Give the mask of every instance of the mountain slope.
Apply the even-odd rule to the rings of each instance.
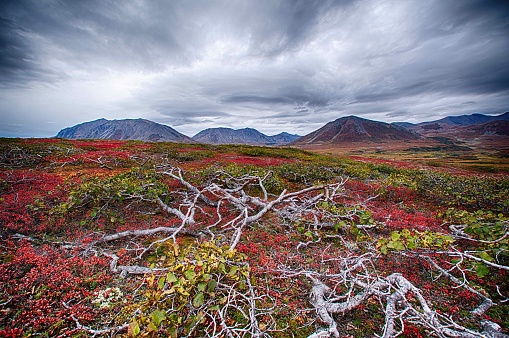
[[[298,135],[292,135],[284,132],[273,136],[268,136],[256,130],[251,128],[237,129],[237,130],[229,128],[211,128],[203,130],[194,136],[193,139],[198,142],[210,144],[238,144],[261,145],[282,145],[287,144],[299,137]]]
[[[353,116],[349,116],[340,118],[327,124],[321,128],[299,139],[292,143],[294,145],[332,144],[337,144],[349,142],[376,142],[392,140],[412,140],[420,138],[416,134],[401,127],[382,122],[374,121]]]
[[[470,132],[479,135],[485,136],[496,135],[505,136],[509,136],[509,121],[503,120],[492,121],[487,123],[468,126],[460,128],[466,132]]]
[[[158,141],[185,142],[194,143],[192,139],[180,133],[171,127],[143,119],[133,119],[115,120],[100,119],[83,123],[75,126],[62,129],[56,136],[57,138],[76,139],[104,139],[127,140]]]

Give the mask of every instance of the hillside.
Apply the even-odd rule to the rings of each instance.
[[[148,120],[141,119],[108,120],[103,118],[94,121],[82,123],[75,126],[63,129],[56,135],[57,138],[74,139],[101,139],[124,140],[160,141],[181,142],[193,143],[192,139],[180,133],[171,127],[153,122]]]
[[[382,122],[374,121],[353,116],[349,116],[340,118],[327,124],[321,128],[299,139],[292,143],[294,145],[308,145],[331,144],[339,144],[349,142],[377,142],[395,140],[414,140],[420,138],[416,134],[401,127]]]
[[[225,128],[210,128],[204,130],[193,136],[194,140],[201,143],[212,144],[236,144],[259,145],[285,145],[295,140],[300,136],[286,133],[281,133],[277,135],[271,136],[266,135],[252,128],[237,129]]]
[[[509,120],[495,120],[497,121],[492,121],[484,124],[467,126],[459,129],[466,132],[471,132],[475,134],[485,136],[492,135],[509,136]]]

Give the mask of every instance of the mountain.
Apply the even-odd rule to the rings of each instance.
[[[204,130],[193,136],[193,139],[198,142],[210,144],[238,144],[261,145],[274,145],[278,146],[287,144],[299,138],[299,136],[290,134],[284,132],[273,136],[268,136],[256,130],[251,128],[237,129],[237,130],[229,128],[210,128]]]
[[[277,135],[269,136],[274,142],[275,145],[283,145],[288,144],[300,138],[300,136],[295,134],[291,134],[284,132],[278,134]]]
[[[424,134],[429,132],[438,131],[454,127],[482,124],[494,121],[509,121],[509,112],[505,113],[500,115],[491,115],[477,114],[454,116],[450,116],[437,120],[423,122],[416,124],[405,122],[396,122],[392,124]]]
[[[56,137],[68,139],[104,139],[127,140],[158,141],[182,142],[195,143],[192,139],[182,134],[168,126],[156,123],[148,120],[142,119],[107,120],[103,118],[93,121],[87,122],[60,130]]]
[[[349,116],[340,118],[327,124],[321,128],[293,142],[292,145],[307,145],[330,144],[338,144],[350,142],[376,142],[394,140],[414,140],[419,138],[418,135],[399,126],[381,122],[374,121],[353,116]]]
[[[476,114],[456,116],[452,116],[446,117],[442,119],[430,122],[426,122],[429,123],[433,123],[455,125],[469,125],[482,124],[493,121],[497,121],[502,120],[509,121],[509,112],[500,115],[492,116],[493,115]],[[422,123],[418,125],[426,124],[426,123]]]
[[[507,135],[507,124],[509,121],[509,111],[503,114],[494,116],[492,115],[476,114],[446,117],[438,120],[409,125],[398,123],[398,125],[402,126],[423,136],[428,137],[447,137],[460,142],[473,141],[489,140],[493,141]],[[498,141],[503,142],[503,140]]]

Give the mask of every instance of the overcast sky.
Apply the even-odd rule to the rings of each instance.
[[[445,116],[478,113],[499,114],[509,110],[509,2],[484,0],[330,0],[166,0],[1,0],[0,8],[0,136],[52,137],[62,128],[103,117],[108,119],[143,118],[166,124],[189,136],[209,127],[254,128],[267,134],[276,134],[283,131],[304,135],[339,117],[351,115],[387,122],[401,121],[418,122],[437,119]]]

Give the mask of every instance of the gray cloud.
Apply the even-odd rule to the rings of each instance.
[[[4,18],[0,16],[0,77],[4,81],[0,81],[0,85],[8,86],[20,82],[25,82],[31,78],[35,78],[39,74],[39,70],[33,59],[31,59],[29,54],[30,48],[23,38],[22,33],[22,29],[19,33],[15,24],[12,20]]]
[[[311,91],[299,86],[286,86],[288,87],[278,88],[269,96],[242,94],[235,94],[227,96],[221,98],[221,102],[230,104],[239,103],[251,103],[267,105],[278,105],[282,104],[287,105],[293,105],[298,104],[312,107],[327,106],[331,98],[324,94],[317,91]]]
[[[338,117],[353,114],[380,120],[417,122],[450,114],[501,113],[508,110],[509,100],[509,5],[503,1],[487,0],[417,1],[379,0],[262,0],[258,1],[198,0],[194,1],[130,0],[120,2],[111,0],[67,1],[5,0],[0,3],[0,116],[2,120],[0,135],[15,135],[52,136],[61,128],[98,117],[117,118],[142,117],[169,124],[190,135],[210,126],[253,127],[268,133],[276,133],[283,130],[305,134]]]

